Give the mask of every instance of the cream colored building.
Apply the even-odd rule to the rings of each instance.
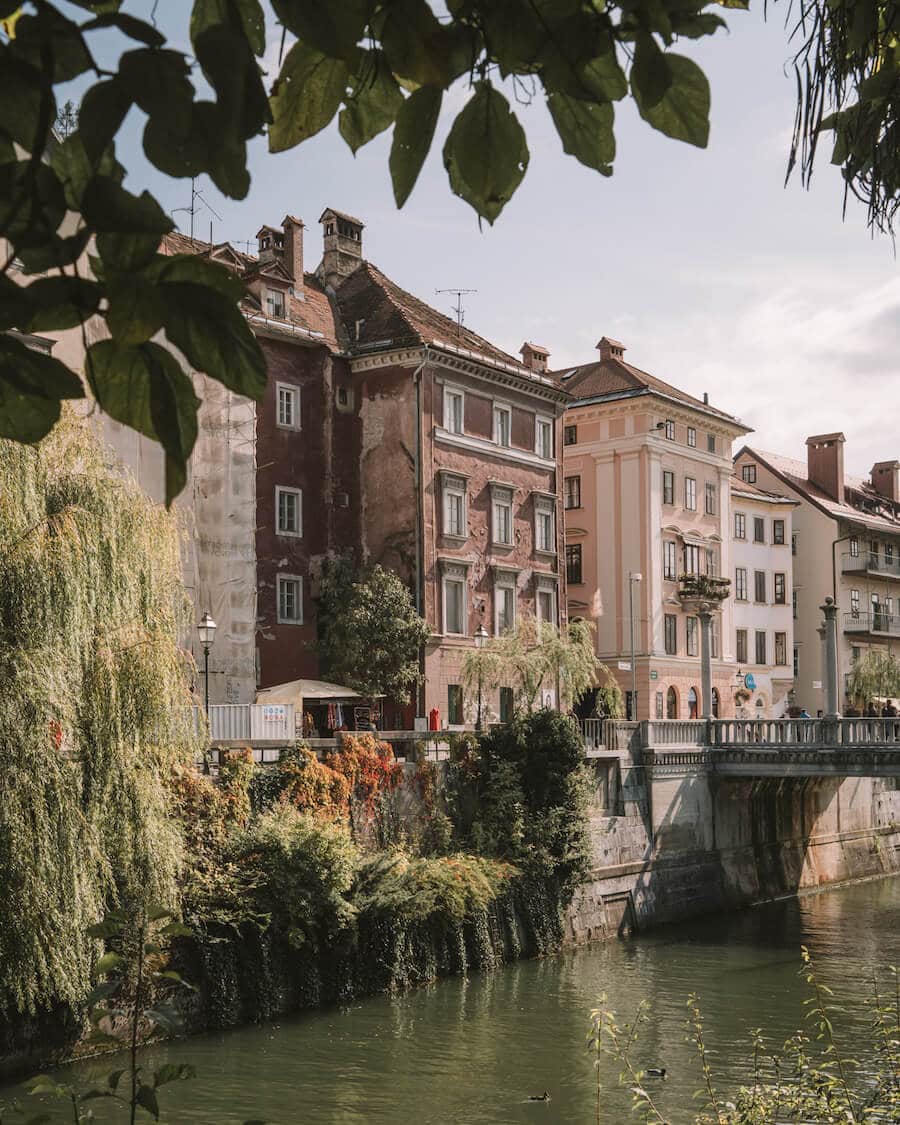
[[[800,502],[733,477],[731,483],[732,593],[735,631],[734,652],[737,666],[735,709],[742,718],[779,718],[787,716],[793,697],[792,533],[792,514]]]
[[[730,577],[732,441],[750,431],[737,418],[689,395],[624,361],[624,345],[605,337],[598,343],[599,360],[557,374],[560,383],[574,398],[564,417],[564,490],[568,613],[595,622],[597,653],[615,675],[632,705],[631,636],[633,619],[637,718],[687,718],[701,714],[700,621],[678,598],[679,578],[686,573]],[[713,709],[723,716],[732,714],[735,676],[733,601],[729,596],[715,615],[712,671]]]
[[[846,709],[845,685],[854,663],[872,649],[900,653],[900,460],[875,463],[868,481],[849,476],[844,472],[844,434],[837,432],[807,438],[807,460],[803,462],[745,445],[735,456],[735,472],[742,481],[799,500],[792,522],[793,580],[796,618],[794,624],[794,664],[796,703],[814,715],[824,708],[822,649],[818,630],[823,618],[820,608],[826,596],[834,595],[838,608],[838,660],[839,708]]]

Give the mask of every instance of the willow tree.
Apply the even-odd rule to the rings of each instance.
[[[875,699],[900,698],[900,666],[892,653],[870,650],[863,659],[855,664],[847,682],[847,695],[856,706],[861,709]]]
[[[36,447],[0,441],[0,792],[0,1010],[33,1011],[56,1000],[72,1002],[86,994],[95,947],[84,931],[111,907],[130,909],[151,901],[171,906],[176,900],[181,838],[168,813],[166,779],[174,763],[191,754],[193,739],[186,668],[178,640],[187,606],[181,583],[177,531],[171,517],[105,464],[103,451],[84,425],[69,419]]]

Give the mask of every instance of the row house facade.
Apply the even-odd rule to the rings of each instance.
[[[604,336],[598,344],[600,360],[556,373],[557,381],[572,395],[564,420],[564,480],[568,614],[595,621],[597,653],[618,681],[627,701],[627,714],[638,719],[697,717],[700,712],[700,622],[695,612],[678,597],[682,576],[727,577],[731,575],[731,504],[732,442],[749,431],[738,419],[625,362],[623,344]],[[713,711],[723,716],[732,714],[735,682],[733,599],[727,597],[714,615],[712,643]],[[631,666],[631,633],[636,657]]]
[[[838,609],[837,681],[842,692],[855,663],[873,649],[900,656],[900,460],[875,463],[867,480],[851,476],[844,471],[844,434],[837,432],[808,437],[805,462],[746,445],[735,456],[735,474],[744,483],[781,494],[797,502],[792,519],[794,634],[793,670],[797,705],[804,707],[813,715],[824,708],[824,675],[819,627],[822,619],[820,608],[826,595],[834,596]],[[849,705],[844,697],[839,706]]]

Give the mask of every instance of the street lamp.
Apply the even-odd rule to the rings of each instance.
[[[637,721],[637,701],[636,678],[635,651],[634,610],[634,603],[633,596],[634,584],[642,582],[642,575],[638,572],[629,572],[629,600],[630,634],[631,666],[632,690],[631,694],[632,702],[632,721]]]
[[[214,640],[217,625],[209,613],[205,612],[197,627],[199,638],[204,650],[205,701],[205,710],[208,718],[209,714],[209,653]]]
[[[482,733],[482,701],[483,671],[480,659],[478,665],[478,692],[477,707],[476,730],[478,733]],[[490,636],[482,622],[474,634],[475,648],[479,651],[483,650]]]

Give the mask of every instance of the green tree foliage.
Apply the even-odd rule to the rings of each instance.
[[[417,614],[408,589],[396,574],[377,565],[357,569],[348,557],[328,561],[324,566],[316,599],[319,626],[318,649],[323,675],[334,681],[351,687],[366,696],[384,695],[400,701],[408,701],[412,686],[421,682],[418,652],[430,633],[425,621]]]
[[[175,523],[132,484],[107,470],[102,452],[82,426],[65,422],[36,448],[0,441],[0,758],[0,1007],[32,1011],[53,1001],[75,1001],[86,995],[96,946],[85,932],[112,905],[134,910],[148,901],[174,906],[181,855],[180,836],[169,816],[166,780],[177,762],[191,759],[195,748],[185,664],[177,643],[187,616]]]
[[[530,153],[518,110],[532,101],[545,100],[565,152],[608,177],[615,159],[615,105],[631,96],[643,120],[666,136],[702,147],[708,143],[710,92],[703,70],[675,47],[725,28],[722,8],[747,8],[749,0],[684,0],[602,4],[592,0],[449,0],[445,11],[422,0],[270,0],[283,39],[292,40],[268,96],[260,63],[266,49],[266,10],[258,0],[197,0],[183,8],[191,50],[174,49],[155,25],[121,10],[121,0],[77,0],[65,10],[48,0],[0,0],[0,19],[23,12],[0,49],[0,239],[7,242],[0,259],[0,436],[33,443],[46,435],[59,418],[61,401],[84,396],[83,378],[103,411],[164,445],[168,499],[180,492],[197,432],[197,398],[174,348],[192,366],[243,395],[260,399],[266,379],[262,354],[237,305],[243,286],[224,267],[189,256],[161,257],[157,246],[174,223],[150,193],[126,190],[114,143],[130,110],[143,117],[143,152],[156,169],[173,178],[207,175],[224,195],[243,200],[250,189],[246,142],[267,130],[270,151],[290,150],[337,120],[341,135],[353,151],[393,127],[389,166],[397,205],[405,204],[433,143],[444,94],[461,83],[468,95],[442,143],[451,189],[493,223],[526,175]],[[808,182],[822,130],[836,132],[832,158],[843,170],[848,189],[868,203],[871,224],[890,230],[900,182],[897,142],[898,11],[882,0],[806,0],[798,6],[798,107],[793,152]],[[10,330],[43,333],[81,327],[87,351],[84,372],[71,372],[60,360],[28,350]],[[113,32],[125,47],[113,68],[98,64],[93,44]],[[57,99],[58,88],[74,81],[84,90],[77,116]]]
[[[857,708],[863,709],[871,700],[889,698],[900,698],[900,665],[892,653],[870,650],[862,659],[855,664],[848,680],[847,694]]]

